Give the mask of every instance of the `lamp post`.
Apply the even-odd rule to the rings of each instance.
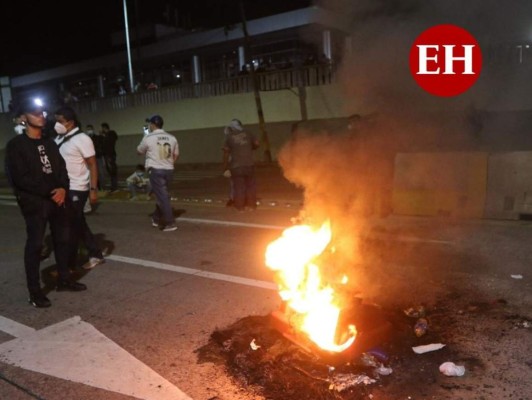
[[[126,46],[127,50],[128,62],[128,66],[130,86],[130,91],[133,93],[135,90],[132,63],[130,44],[129,31],[128,17],[127,8],[127,1],[123,0],[124,19],[125,23]]]

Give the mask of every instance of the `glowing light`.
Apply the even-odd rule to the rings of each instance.
[[[349,337],[343,344],[336,344],[335,339],[340,310],[333,288],[323,281],[316,258],[327,248],[332,236],[330,222],[326,221],[318,230],[306,225],[296,225],[285,230],[281,237],[269,244],[265,256],[266,265],[276,273],[279,289],[279,294],[291,309],[301,316],[301,321],[296,328],[306,333],[311,340],[323,349],[334,352],[342,352],[354,342],[356,335],[356,329],[353,325],[349,329]],[[346,283],[348,277],[344,277]]]

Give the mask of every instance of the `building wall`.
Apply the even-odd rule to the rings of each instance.
[[[481,142],[486,151],[466,152],[401,153],[396,156],[393,201],[394,213],[406,215],[444,215],[473,218],[517,219],[525,215],[532,215],[532,203],[531,196],[532,146],[528,129],[532,114],[531,110],[516,113],[491,115],[484,118],[485,125]],[[233,118],[239,118],[248,129],[260,136],[254,94],[250,93],[179,101],[174,103],[164,103],[148,107],[136,107],[119,111],[81,114],[80,119],[83,125],[93,124],[97,129],[101,122],[107,122],[119,135],[117,150],[119,167],[132,166],[144,160],[136,154],[136,147],[142,138],[142,128],[145,118],[157,113],[165,118],[165,129],[176,136],[180,144],[181,155],[179,163],[191,164],[220,163],[222,155],[223,128]],[[301,120],[300,100],[296,87],[292,90],[260,92],[272,155],[275,160],[279,151],[291,136],[293,124]],[[333,85],[314,87],[307,87],[307,110],[309,121],[301,125],[308,129],[315,127],[318,131],[339,129],[353,110],[345,109],[340,87]],[[4,169],[4,152],[7,141],[14,136],[12,115],[0,113],[0,171]],[[257,161],[263,160],[263,148],[256,153]],[[528,151],[511,151],[520,149]]]
[[[223,127],[227,125],[232,118],[237,118],[254,133],[260,137],[261,133],[258,126],[257,110],[253,93],[241,94],[182,100],[174,103],[164,103],[143,107],[134,107],[123,110],[80,114],[79,117],[83,127],[91,123],[97,130],[102,122],[107,122],[119,135],[117,146],[117,161],[119,165],[134,165],[140,161],[135,150],[142,137],[142,129],[145,119],[154,114],[159,114],[165,119],[164,129],[176,136],[180,144],[181,152],[180,162],[189,163],[206,163],[221,162],[221,146],[223,139]],[[290,138],[292,123],[301,120],[301,107],[296,87],[292,90],[261,92],[261,98],[267,133],[271,146],[271,152],[274,159],[280,148]],[[309,119],[324,119],[345,117],[350,114],[348,110],[343,110],[340,88],[334,84],[325,86],[307,87],[307,111]],[[2,160],[0,167],[3,171],[3,155],[6,143],[14,134],[12,116],[0,113],[0,156]],[[263,152],[259,151],[256,157],[261,158]]]

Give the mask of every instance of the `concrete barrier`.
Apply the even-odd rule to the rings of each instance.
[[[484,215],[485,218],[503,219],[532,219],[532,151],[520,151],[518,152],[510,152],[494,153],[490,155],[488,165],[488,174],[486,204]]]
[[[488,153],[480,152],[446,152],[444,153],[401,153],[397,155],[395,160],[394,183],[392,200],[394,213],[403,215],[438,216],[452,216],[470,218],[482,218],[484,214],[485,201],[486,197]]]

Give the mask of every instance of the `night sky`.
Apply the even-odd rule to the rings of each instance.
[[[16,76],[38,71],[111,53],[110,33],[124,29],[123,0],[88,1],[56,0],[52,1],[18,0],[13,2],[1,1],[0,8],[2,19],[0,26],[0,76]],[[164,16],[170,14],[174,23],[174,12],[164,12],[170,9],[177,9],[181,25],[186,24],[187,28],[204,29],[218,27],[240,21],[239,0],[127,0],[129,25],[132,30],[136,20],[142,22],[171,22]],[[251,19],[308,6],[312,4],[312,0],[243,0],[247,19]]]

